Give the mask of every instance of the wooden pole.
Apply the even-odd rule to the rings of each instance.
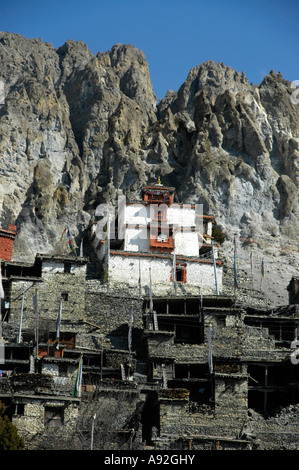
[[[215,279],[216,293],[218,297],[219,294],[218,283],[217,279],[216,264],[215,258],[214,245],[213,240],[212,242],[212,250],[213,256],[214,272]]]
[[[22,301],[21,308],[20,320],[19,329],[18,340],[18,344],[20,344],[21,340],[21,336],[22,324],[23,316],[24,302],[25,288],[25,284],[24,282],[23,287]]]

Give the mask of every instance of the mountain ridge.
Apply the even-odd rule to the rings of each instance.
[[[163,183],[175,186],[178,199],[186,203],[202,203],[204,210],[214,216],[227,234],[227,240],[221,248],[221,255],[230,261],[233,239],[236,234],[239,240],[240,260],[248,258],[249,250],[255,248],[257,259],[268,258],[268,265],[275,266],[277,273],[272,288],[269,281],[269,297],[275,296],[275,304],[287,301],[286,287],[291,276],[297,273],[299,233],[298,203],[299,161],[299,110],[291,100],[292,86],[278,73],[271,71],[258,86],[250,84],[245,75],[221,63],[208,61],[193,68],[177,92],[169,91],[158,104],[144,53],[131,45],[115,44],[110,51],[93,54],[84,42],[69,40],[57,49],[39,39],[27,39],[21,35],[1,32],[0,37],[0,80],[4,83],[5,101],[0,107],[0,149],[1,169],[0,192],[0,224],[16,223],[18,230],[14,255],[18,259],[31,259],[35,252],[55,252],[61,249],[60,237],[64,228],[68,226],[78,245],[98,204],[104,202],[115,204],[120,193],[135,201],[143,184],[154,183],[159,175]],[[290,254],[283,254],[282,246],[295,247]],[[262,240],[273,240],[273,245],[263,244]]]

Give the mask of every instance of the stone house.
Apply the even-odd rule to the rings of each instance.
[[[119,409],[114,431],[125,446],[159,450],[186,449],[296,449],[299,430],[299,374],[293,347],[298,337],[299,308],[297,302],[296,277],[290,281],[290,305],[273,310],[261,309],[238,302],[236,298],[222,290],[221,276],[217,277],[220,289],[216,293],[214,277],[205,293],[198,284],[196,291],[191,285],[190,292],[174,288],[173,282],[167,277],[168,289],[148,289],[124,288],[116,277],[118,271],[111,267],[109,284],[98,276],[91,278],[86,274],[90,259],[71,255],[61,256],[37,255],[33,265],[8,260],[1,263],[2,279],[5,296],[1,303],[1,333],[4,356],[0,381],[0,399],[7,407],[7,413],[25,440],[27,448],[40,448],[49,429],[73,437],[83,413],[88,425],[83,434],[90,438],[92,416],[104,408],[112,415],[112,409]],[[139,251],[127,251],[125,258],[129,264]],[[173,253],[168,253],[169,259],[173,263]]]
[[[142,201],[136,202],[129,202],[125,201],[119,204],[117,215],[110,214],[105,216],[105,207],[98,214],[104,216],[91,227],[91,237],[94,248],[103,266],[103,278],[111,288],[124,289],[133,295],[138,292],[148,296],[150,290],[155,295],[171,295],[175,292],[190,295],[198,294],[202,287],[204,293],[214,293],[216,288],[221,291],[223,262],[217,258],[217,245],[214,246],[212,236],[212,225],[213,217],[202,214],[202,206],[194,204],[180,204],[174,202],[174,188],[163,186],[160,182],[156,184],[142,188]],[[214,250],[214,259],[210,256]],[[215,286],[215,276],[217,281]]]

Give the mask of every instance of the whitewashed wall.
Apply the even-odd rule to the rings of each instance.
[[[51,261],[43,261],[42,264],[42,276],[50,274],[64,273],[64,264],[63,262]],[[86,271],[86,267],[85,263],[84,265],[79,264],[79,265],[72,264],[70,273],[75,274],[84,274]]]
[[[125,238],[124,251],[141,252],[150,252],[150,245],[149,232],[146,227],[142,228],[127,228],[125,232]]]
[[[135,204],[131,205],[127,205],[125,208],[124,213],[124,224],[136,224],[145,225],[150,222],[150,211],[149,206],[146,206],[142,204]]]
[[[135,252],[150,253],[150,245],[149,230],[145,228],[127,228],[125,234],[125,238],[124,251]],[[197,232],[178,232],[175,236],[176,254],[187,256],[195,257],[199,255],[199,245],[198,236]]]
[[[150,267],[151,269],[151,278],[152,290],[154,295],[164,295],[174,293],[174,287],[171,281],[172,263],[172,259],[167,259],[142,256],[133,256],[129,257],[118,255],[114,255],[110,257],[109,272],[109,286],[123,288],[127,287],[139,290],[139,274],[140,272],[142,294],[149,294],[150,278]],[[215,281],[213,264],[183,261],[187,263],[187,283],[178,283],[178,288],[186,292],[190,292],[200,294],[201,284],[203,279],[203,293],[215,293]],[[217,278],[219,289],[221,293],[222,281],[222,267],[217,266]]]
[[[184,205],[184,207],[176,206],[171,206],[168,208],[167,215],[167,220],[169,224],[172,224],[177,225],[181,227],[194,227],[195,225],[195,210],[190,207]]]
[[[44,261],[42,264],[42,274],[48,274],[63,273],[64,271],[64,263],[61,263],[49,261]]]
[[[167,223],[177,225],[183,227],[195,227],[195,209],[192,209],[191,206],[186,205],[182,206],[174,206],[176,205],[167,207]],[[124,224],[145,224],[150,223],[152,214],[150,205],[146,206],[139,204],[125,206]],[[154,204],[151,206],[161,207],[166,206],[165,204]]]
[[[198,236],[197,232],[179,232],[175,234],[175,248],[176,254],[178,254],[186,256],[197,257],[199,254],[199,247]]]

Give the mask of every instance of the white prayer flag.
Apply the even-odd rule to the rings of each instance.
[[[60,339],[59,338],[60,334],[60,328],[62,313],[62,302],[63,302],[61,298],[59,309],[59,313],[57,323],[56,334],[56,338]]]
[[[212,347],[211,337],[212,331],[213,331],[211,326],[210,325],[208,332],[208,346],[209,350],[208,353],[208,361],[209,369],[210,373],[213,373],[213,364]]]
[[[133,310],[131,307],[130,312],[130,320],[129,327],[128,338],[128,342],[129,350],[131,350],[132,339],[132,335],[133,319]]]
[[[2,276],[1,263],[1,259],[0,261],[0,299],[4,299],[4,291],[2,281]]]

